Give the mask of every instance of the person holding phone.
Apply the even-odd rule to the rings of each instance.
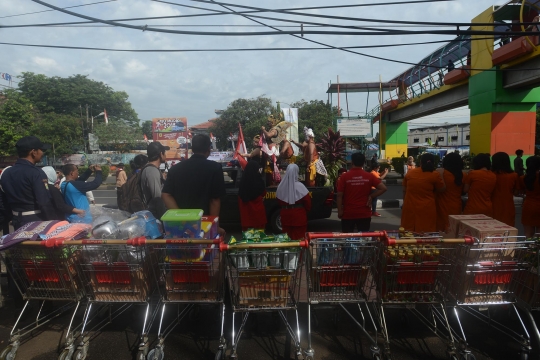
[[[66,218],[69,222],[80,223],[86,223],[88,224],[92,222],[92,217],[90,211],[90,205],[85,193],[96,189],[102,184],[102,173],[100,165],[91,165],[85,173],[79,176],[79,171],[77,166],[73,164],[66,164],[62,170],[66,178],[66,179],[61,185],[60,189],[64,197],[65,202],[69,205],[85,211],[85,215],[81,218],[76,214],[69,214]],[[86,181],[94,171],[95,175],[95,179],[90,182],[86,182]]]

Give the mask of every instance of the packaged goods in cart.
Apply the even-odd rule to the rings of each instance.
[[[471,215],[449,215],[448,219],[449,223],[448,227],[444,235],[445,238],[460,238],[460,225],[462,221],[477,220],[492,220],[492,218],[482,214],[473,214]]]
[[[98,239],[115,239],[118,237],[119,231],[118,225],[116,223],[110,216],[104,215],[95,219],[92,224],[92,234],[93,238]]]
[[[208,237],[210,239],[215,239],[218,235],[219,221],[219,217],[215,216],[202,216],[200,220],[204,223],[209,223],[211,224],[211,228],[209,232]]]
[[[145,237],[149,239],[155,239],[159,238],[163,236],[163,227],[160,221],[155,218],[151,212],[147,210],[143,210],[133,214],[132,217],[136,217],[141,218],[145,221]]]
[[[130,239],[143,236],[145,235],[146,227],[146,221],[142,218],[137,217],[133,217],[123,221],[118,224],[119,232],[118,239]]]
[[[164,225],[165,233],[165,238],[196,238],[200,236],[201,226],[201,218],[203,214],[203,210],[199,209],[172,209],[174,210],[169,210],[163,215],[161,219]]]

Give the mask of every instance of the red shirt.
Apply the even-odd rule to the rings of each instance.
[[[290,205],[279,199],[278,198],[278,202],[282,208],[280,213],[281,217],[281,221],[282,225],[289,226],[302,226],[307,225],[307,214],[311,209],[311,198],[309,192],[307,195],[297,201],[294,205],[302,205],[302,207],[298,207],[287,209],[283,207]]]
[[[263,198],[266,193],[266,190],[262,195],[251,201],[245,203],[239,196],[238,199],[239,208],[240,212],[241,224],[243,228],[264,228],[267,222],[266,215],[266,210],[264,205]]]
[[[368,198],[371,192],[371,187],[377,187],[382,181],[372,174],[365,171],[361,168],[352,168],[346,173],[342,174],[338,181],[338,185],[337,187],[338,193],[343,193],[343,219],[348,219],[371,218],[372,210],[367,204]]]

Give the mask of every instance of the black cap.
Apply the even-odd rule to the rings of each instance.
[[[167,150],[170,150],[170,147],[164,145],[157,141],[153,141],[155,142],[150,143],[147,148],[147,154],[148,158],[153,158],[159,156],[159,155]]]
[[[123,163],[119,163],[118,166],[119,167],[124,167],[124,164]]]
[[[46,144],[41,142],[40,139],[34,136],[26,136],[22,138],[16,143],[16,147],[18,151],[29,151],[35,149],[39,149],[46,150],[51,148],[51,144]]]

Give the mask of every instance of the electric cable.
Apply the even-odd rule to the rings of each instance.
[[[522,32],[512,32],[473,30],[442,30],[420,31],[407,31],[397,30],[384,32],[380,31],[371,32],[365,31],[348,32],[346,31],[315,31],[311,30],[305,31],[287,31],[281,30],[270,32],[211,32],[189,31],[174,30],[153,28],[146,25],[142,26],[123,24],[116,22],[97,18],[77,13],[57,7],[41,0],[30,0],[46,7],[77,17],[97,22],[136,30],[163,33],[190,35],[219,36],[249,36],[272,35],[292,35],[303,34],[326,35],[360,35],[364,36],[373,35],[419,35],[426,34],[449,35],[502,35],[509,36],[522,34]],[[539,33],[530,31],[529,34],[533,35]],[[203,1],[201,0],[190,0],[193,1]]]
[[[41,11],[32,12],[28,13],[18,14],[4,16],[0,16],[0,19],[16,17],[28,15],[38,14],[41,13],[54,11],[56,10],[43,10]],[[66,7],[64,9],[74,8],[87,6],[105,3],[117,1],[118,0],[104,0],[106,1],[102,1],[91,3],[78,5]]]

